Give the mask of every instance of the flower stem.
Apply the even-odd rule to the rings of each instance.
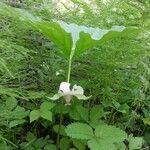
[[[72,59],[71,55],[69,59],[68,70],[67,81],[69,84],[70,80],[71,70]]]
[[[56,150],[59,150],[60,144],[60,134],[61,126],[63,122],[63,113],[61,112],[59,121],[59,125],[57,137],[56,146]],[[69,58],[68,64],[69,62],[68,67],[67,81],[69,83],[70,82],[71,70],[72,61],[73,53],[72,53]]]

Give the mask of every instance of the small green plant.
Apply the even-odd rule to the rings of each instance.
[[[47,21],[43,20],[39,17],[36,17],[29,13],[25,11],[18,9],[14,12],[16,17],[16,13],[18,18],[25,22],[25,23],[34,27],[46,36],[49,40],[54,42],[58,47],[64,55],[68,61],[68,69],[67,78],[66,82],[64,82],[60,83],[58,94],[55,94],[54,97],[53,97],[49,99],[55,100],[59,99],[62,95],[65,99],[66,103],[66,105],[69,105],[73,95],[77,97],[78,99],[83,100],[90,98],[90,97],[85,97],[83,88],[80,86],[74,85],[73,89],[70,89],[70,80],[72,63],[75,58],[80,56],[81,54],[90,49],[100,44],[102,44],[117,37],[129,36],[133,35],[138,32],[138,29],[134,27],[114,26],[113,25],[111,29],[102,29],[83,26],[81,26],[74,24],[68,24],[62,21]]]
[[[56,100],[63,96],[66,102],[65,106],[66,105],[71,105],[71,100],[74,95],[80,100],[85,100],[89,98],[84,95],[84,89],[80,86],[74,85],[72,89],[70,89],[70,81],[72,61],[77,57],[87,50],[97,45],[105,42],[119,36],[125,36],[137,32],[137,28],[127,28],[123,26],[113,26],[110,30],[80,26],[73,24],[68,24],[62,21],[56,21],[50,22],[42,20],[39,18],[34,17],[29,14],[25,12],[26,14],[21,19],[29,23],[36,28],[57,45],[68,60],[68,68],[67,81],[60,83],[59,92],[49,99]],[[113,126],[104,125],[100,125],[95,127],[95,133],[93,133],[93,130],[89,125],[81,123],[74,123],[67,126],[66,131],[67,135],[71,137],[83,140],[87,140],[88,147],[92,150],[116,150],[115,144],[119,144],[124,141],[127,137],[126,133],[117,128]],[[33,110],[30,114],[31,121],[37,119],[40,115],[40,110]],[[62,125],[62,114],[60,120],[60,125],[58,126],[57,149],[59,148],[59,138]],[[45,118],[51,121],[51,115],[50,118],[47,112]],[[23,13],[19,11],[20,14]],[[42,113],[41,116],[42,118]]]
[[[109,126],[104,124],[104,125],[102,124],[95,127],[95,131],[93,131],[93,130],[89,125],[81,123],[75,122],[77,123],[73,123],[67,126],[66,131],[67,135],[68,135],[73,138],[84,140],[87,140],[88,147],[92,150],[116,150],[115,144],[120,143],[126,139],[127,137],[126,133],[123,131],[113,126]]]
[[[51,110],[55,105],[53,103],[47,102],[43,102],[40,107],[40,109],[34,110],[30,112],[30,122],[34,122],[32,121],[36,120],[41,117],[47,120],[52,121],[52,114]]]

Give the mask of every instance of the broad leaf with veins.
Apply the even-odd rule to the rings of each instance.
[[[13,15],[21,20],[26,22],[29,25],[31,25],[37,29],[50,40],[56,44],[58,48],[62,51],[64,55],[68,58],[75,56],[78,56],[87,50],[92,48],[97,45],[101,44],[110,40],[117,37],[127,36],[133,35],[138,32],[138,29],[134,27],[114,26],[113,26],[109,29],[91,28],[93,27],[80,26],[76,24],[68,24],[62,21],[47,21],[43,20],[39,17],[34,16],[26,11],[25,10],[9,8],[4,8],[7,9],[7,13]]]
[[[101,44],[116,37],[121,36],[126,36],[132,33],[132,34],[137,32],[138,31],[137,28],[131,27],[127,28],[123,26],[112,26],[112,28],[110,29],[104,29],[88,27],[84,26],[80,26],[75,24],[68,24],[62,21],[57,21],[60,25],[67,33],[71,33],[72,37],[73,44],[72,47],[72,55],[78,55],[78,56],[85,51],[99,44]]]
[[[48,38],[56,44],[62,51],[67,58],[75,56],[78,56],[87,50],[94,47],[95,46],[103,43],[116,37],[130,35],[128,34],[135,33],[138,31],[137,28],[127,28],[123,26],[114,26],[110,29],[102,29],[89,27],[76,25],[77,24],[68,24],[62,21],[46,22],[48,21],[32,21],[32,24],[38,29]]]

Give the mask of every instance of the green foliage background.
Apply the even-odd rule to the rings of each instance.
[[[101,110],[98,114],[101,123],[105,123],[119,127],[128,133],[138,137],[143,137],[144,140],[143,147],[148,149],[150,136],[150,54],[149,49],[150,43],[149,26],[150,22],[149,18],[150,0],[114,0],[105,2],[101,0],[93,0],[94,5],[89,5],[83,1],[75,0],[69,1],[75,4],[74,9],[68,7],[67,3],[62,5],[65,9],[65,13],[57,8],[57,4],[52,1],[36,0],[12,1],[14,0],[3,0],[4,3],[10,6],[28,10],[30,12],[41,17],[46,20],[56,19],[65,21],[69,23],[73,23],[102,28],[108,28],[114,25],[135,26],[141,29],[140,33],[137,37],[127,38],[117,38],[108,42],[103,45],[93,48],[85,53],[73,63],[72,76],[71,82],[85,87],[87,95],[92,95],[92,99],[87,102],[79,103],[75,100],[70,108],[64,106],[58,102],[52,111],[53,113],[53,121],[51,122],[40,117],[37,121],[30,123],[29,116],[29,112],[40,108],[41,103],[49,100],[45,96],[50,96],[55,93],[61,81],[65,81],[66,77],[67,67],[66,66],[67,62],[56,46],[33,28],[24,24],[8,14],[5,10],[3,4],[0,5],[0,142],[0,150],[10,149],[22,149],[29,150],[55,149],[57,134],[57,126],[59,123],[59,110],[63,111],[63,125],[65,126],[76,121],[84,122],[89,124],[89,119],[91,108],[96,109],[94,114],[100,110],[94,107],[100,106]],[[60,136],[61,140],[60,146],[62,150],[65,150],[64,145],[81,150],[81,148],[76,147],[80,142],[81,147],[85,149],[85,141],[73,141],[69,142],[69,138],[63,132]],[[95,126],[95,119],[90,125],[93,127]],[[92,10],[91,6],[95,7]],[[63,144],[68,142],[69,144]]]

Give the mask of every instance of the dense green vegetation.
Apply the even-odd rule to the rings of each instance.
[[[67,0],[70,2],[46,0],[1,0],[0,5],[0,150],[84,150],[88,149],[93,150],[148,150],[150,146],[150,57],[149,47],[150,45],[149,18],[150,0],[91,0],[90,4],[82,0]],[[75,88],[81,94],[76,94],[75,91],[70,91],[71,102],[65,102],[66,96],[62,91],[58,92],[60,84],[68,81]],[[72,42],[73,36],[65,30],[66,24],[62,27],[64,22],[69,24],[73,23],[70,29],[76,34],[78,30],[73,27],[78,25],[79,30],[82,24],[87,27],[81,34],[76,44]],[[98,29],[107,29],[107,33],[97,39],[92,38],[93,33],[100,33]],[[109,31],[113,26],[120,26],[114,31]],[[59,20],[65,21],[61,24],[54,21]],[[57,100],[53,100],[58,98],[61,92],[61,97]],[[119,31],[122,26],[126,27]],[[100,34],[95,34],[96,38]],[[84,96],[82,92],[84,88]]]

